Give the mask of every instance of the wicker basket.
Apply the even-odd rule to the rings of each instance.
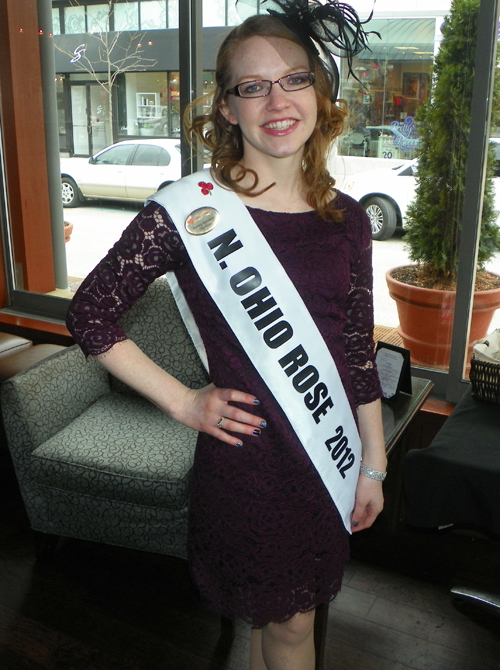
[[[470,378],[472,389],[472,396],[477,400],[500,404],[500,364],[486,362],[479,360],[473,355],[471,359]]]

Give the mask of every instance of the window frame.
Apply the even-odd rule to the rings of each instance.
[[[464,370],[467,354],[467,347],[475,281],[477,255],[483,200],[484,186],[486,175],[486,158],[488,151],[493,90],[497,51],[500,2],[491,2],[481,0],[478,21],[477,44],[482,48],[476,48],[470,136],[482,138],[482,142],[470,142],[467,163],[457,284],[457,291],[449,370],[446,379],[444,394],[448,401],[457,402],[469,384],[464,379]],[[439,378],[439,388],[443,380]]]

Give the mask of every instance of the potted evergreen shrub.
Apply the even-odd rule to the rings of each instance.
[[[448,366],[455,300],[455,294],[466,171],[467,154],[469,146],[472,96],[478,16],[480,0],[453,0],[450,13],[445,19],[442,29],[443,40],[433,67],[430,97],[415,115],[419,134],[418,163],[415,198],[407,210],[407,231],[405,237],[410,259],[418,265],[390,270],[386,276],[390,293],[397,303],[400,323],[398,330],[406,347],[410,349],[413,363],[427,367],[444,368]],[[484,265],[500,247],[500,234],[494,210],[493,174],[495,158],[493,149],[490,145],[482,216],[474,308],[480,307],[480,317],[472,315],[471,342],[486,335],[493,314],[500,304],[500,279],[482,270]],[[495,78],[495,97],[498,102],[498,74]],[[485,306],[493,297],[493,303],[489,312]]]

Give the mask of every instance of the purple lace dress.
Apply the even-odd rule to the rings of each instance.
[[[174,269],[197,323],[207,351],[212,379],[216,386],[234,388],[254,394],[260,401],[259,409],[244,407],[265,417],[268,425],[259,437],[244,437],[244,448],[230,447],[205,433],[199,435],[194,463],[190,507],[189,550],[191,573],[205,603],[230,618],[241,618],[256,626],[285,621],[297,612],[305,612],[333,599],[339,590],[348,551],[348,535],[330,497],[282,411],[252,365],[194,271],[173,224],[161,207],[151,203],[135,218],[116,245],[83,283],[70,306],[67,325],[86,355],[100,354],[127,337],[118,324],[120,318],[156,277]],[[362,208],[348,196],[338,192],[337,207],[344,210],[343,223],[324,223],[315,212],[292,214],[267,212],[255,209],[249,211],[298,290],[332,353],[354,412],[357,405],[371,402],[381,396],[374,360],[372,335],[373,323],[370,225]]]

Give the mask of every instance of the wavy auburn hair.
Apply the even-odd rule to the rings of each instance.
[[[271,188],[273,184],[260,189],[255,171],[244,168],[240,161],[243,156],[243,143],[240,127],[232,124],[221,114],[220,107],[226,100],[226,91],[230,87],[231,66],[236,50],[243,40],[254,36],[275,37],[286,39],[302,47],[308,56],[310,70],[315,73],[315,88],[318,110],[316,124],[312,134],[305,146],[302,164],[303,179],[307,189],[307,202],[324,219],[341,220],[341,212],[331,206],[332,192],[335,182],[326,168],[326,161],[334,139],[342,133],[347,107],[345,101],[332,102],[332,76],[326,68],[319,56],[306,47],[295,33],[285,26],[279,19],[269,15],[257,15],[249,18],[230,32],[219,49],[216,66],[216,85],[211,106],[211,113],[195,116],[196,108],[204,98],[194,101],[186,111],[185,121],[187,137],[192,141],[198,140],[212,152],[211,166],[217,181],[234,191],[249,196],[256,196]],[[249,172],[255,180],[250,188],[241,187],[241,183]]]

